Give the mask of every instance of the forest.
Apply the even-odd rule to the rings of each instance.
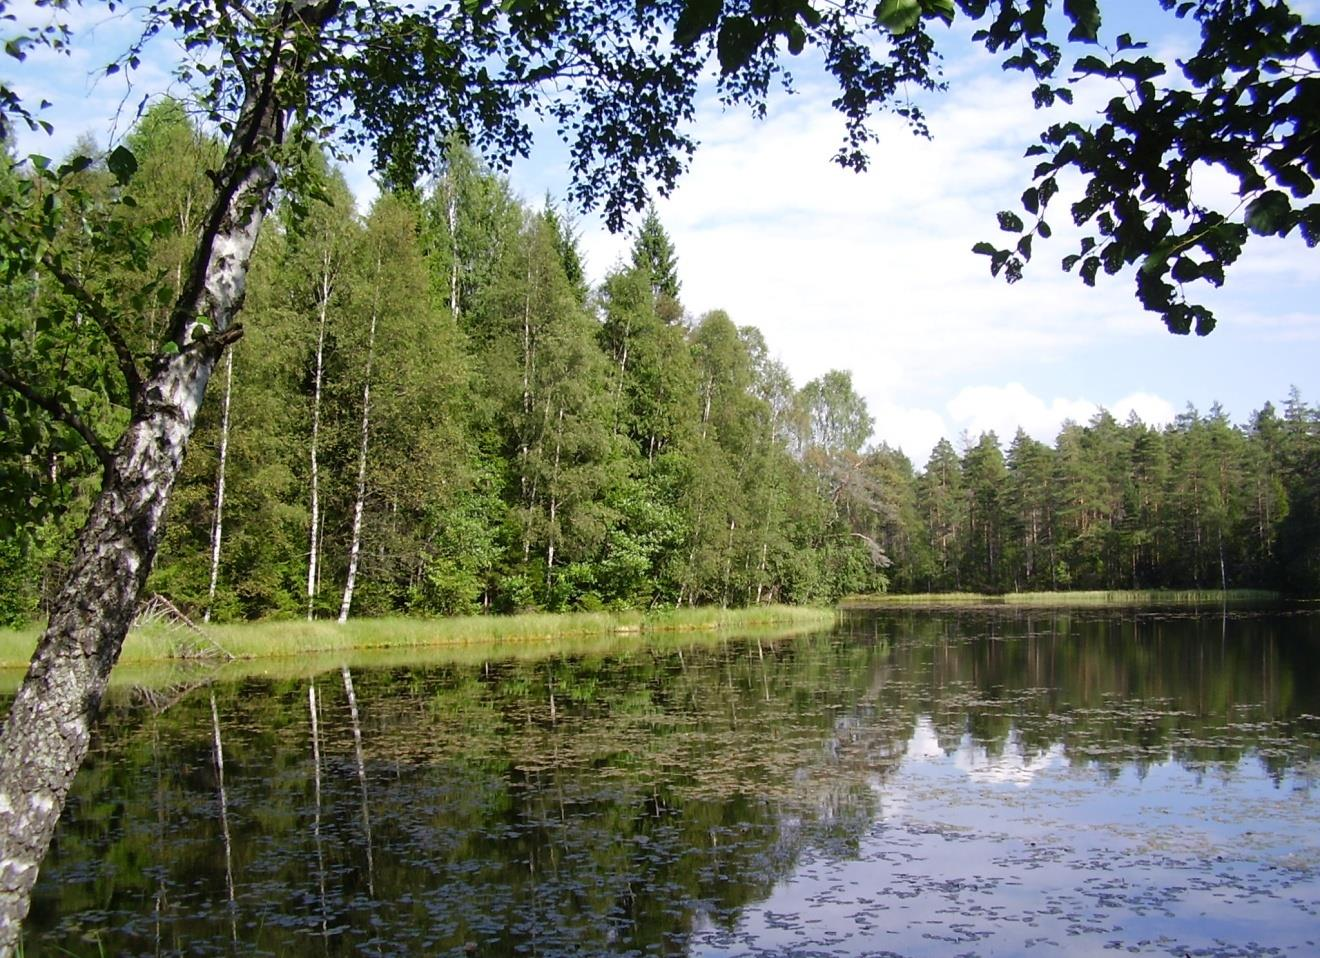
[[[194,433],[148,588],[205,620],[674,606],[831,602],[844,595],[880,592],[1262,587],[1313,595],[1320,586],[1320,411],[1293,388],[1279,410],[1269,402],[1239,426],[1220,408],[1188,409],[1163,429],[1101,413],[1085,424],[1067,423],[1051,447],[1018,431],[1006,448],[994,433],[940,442],[920,469],[898,450],[867,444],[874,424],[847,371],[833,371],[798,388],[759,331],[717,311],[694,317],[683,308],[679,255],[652,207],[636,230],[629,261],[615,264],[598,288],[588,287],[572,222],[548,199],[536,210],[459,142],[450,143],[440,170],[418,185],[393,185],[361,216],[341,174],[315,150],[302,156],[251,262],[241,338],[225,353]],[[109,447],[129,417],[122,382],[106,364],[105,329],[79,319],[85,303],[69,290],[89,290],[138,318],[123,347],[144,354],[159,340],[214,188],[207,174],[222,152],[174,101],[162,101],[145,113],[121,150],[70,175],[80,214],[47,238],[78,285],[27,280],[0,292],[0,360],[84,411],[83,428]],[[57,587],[100,481],[102,465],[86,437],[17,389],[0,389],[0,482],[15,493],[0,501],[0,623],[36,619]],[[0,174],[0,192],[42,191],[42,178],[10,162]],[[139,254],[110,261],[106,235]]]

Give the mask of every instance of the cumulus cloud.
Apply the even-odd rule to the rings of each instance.
[[[1047,399],[1033,393],[1021,383],[1013,382],[1003,386],[981,385],[962,389],[948,401],[947,408],[954,430],[967,433],[973,441],[984,433],[994,431],[1002,445],[1007,447],[1019,426],[1034,439],[1052,444],[1064,422],[1069,421],[1086,424],[1104,408],[1119,421],[1123,422],[1134,413],[1147,425],[1162,426],[1172,422],[1176,412],[1174,405],[1161,396],[1148,392],[1134,392],[1112,401],[1100,403],[1084,397],[1055,397]]]
[[[1156,427],[1163,427],[1173,422],[1177,412],[1173,404],[1160,396],[1144,392],[1139,392],[1124,396],[1107,408],[1121,422],[1126,421],[1128,417],[1134,414],[1146,425]]]
[[[1002,386],[976,386],[962,389],[950,399],[947,405],[950,417],[959,430],[965,430],[973,440],[987,432],[994,431],[1002,444],[1007,445],[1019,427],[1038,440],[1051,443],[1065,420],[1085,422],[1097,411],[1096,404],[1086,399],[1057,397],[1047,401],[1031,393],[1023,384],[1015,382]]]

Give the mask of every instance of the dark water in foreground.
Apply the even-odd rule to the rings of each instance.
[[[1312,955],[1320,953],[1320,616],[1055,613],[851,614],[834,633],[776,641],[736,638],[643,646],[624,657],[352,671],[357,726],[341,671],[299,681],[222,683],[193,690],[161,713],[127,692],[113,702],[45,865],[28,927],[25,956],[66,955],[1008,955],[1023,954]],[[217,719],[224,763],[222,780],[214,758]]]

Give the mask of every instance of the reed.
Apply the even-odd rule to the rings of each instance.
[[[1233,590],[1136,590],[1049,592],[1024,592],[996,595],[973,593],[930,593],[899,595],[893,594],[850,597],[841,604],[846,608],[957,606],[976,606],[980,605],[1011,606],[1097,607],[1168,606],[1192,607],[1275,603],[1281,600],[1279,593],[1267,590],[1237,589]]]
[[[588,636],[622,636],[645,633],[747,630],[770,625],[777,630],[826,628],[834,622],[834,610],[783,606],[765,606],[743,609],[699,608],[645,612],[637,611],[549,614],[493,615],[427,619],[403,617],[353,620],[343,625],[330,621],[281,620],[207,626],[200,644],[196,636],[156,623],[133,629],[125,641],[120,665],[189,659],[193,645],[211,643],[238,659],[258,659],[365,650],[399,650],[470,646],[489,648],[551,642]],[[15,669],[26,667],[41,631],[39,625],[17,630],[0,630],[0,668]]]

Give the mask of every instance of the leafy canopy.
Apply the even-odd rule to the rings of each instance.
[[[287,12],[318,28],[294,36],[299,69],[281,78],[277,94],[295,109],[302,138],[371,151],[390,184],[410,187],[436,166],[452,136],[461,135],[499,165],[528,152],[536,122],[555,124],[570,150],[570,199],[580,206],[600,205],[612,230],[646,204],[650,190],[670,191],[696,147],[691,124],[701,77],[712,66],[721,99],[762,115],[772,83],[791,85],[791,58],[810,51],[838,85],[833,105],[843,118],[844,135],[834,160],[846,167],[864,170],[875,135],[870,121],[881,111],[895,112],[924,135],[925,116],[910,94],[942,89],[934,32],[963,15],[977,25],[973,40],[1037,82],[1031,97],[1038,107],[1072,99],[1076,82],[1091,77],[1113,82],[1117,93],[1095,123],[1065,122],[1049,126],[1028,153],[1039,158],[1019,211],[1002,211],[998,225],[1014,237],[1009,246],[977,243],[996,275],[1019,279],[1037,240],[1052,235],[1048,218],[1065,173],[1081,174],[1082,193],[1067,212],[1085,234],[1062,265],[1092,285],[1098,274],[1136,265],[1136,295],[1175,332],[1209,333],[1215,317],[1193,297],[1196,282],[1218,286],[1249,240],[1298,233],[1312,246],[1320,239],[1320,206],[1310,201],[1319,164],[1320,78],[1316,70],[1320,31],[1283,3],[1257,0],[1159,0],[1166,11],[1200,30],[1200,49],[1174,71],[1126,33],[1104,43],[1099,0],[837,0],[828,4],[806,0],[461,0],[418,7],[366,0],[159,3],[145,7],[143,40],[107,69],[137,68],[147,41],[165,31],[181,37],[190,54],[180,75],[202,92],[213,122],[229,133],[254,76],[268,68],[273,31],[289,31]],[[34,44],[66,49],[69,31],[56,16],[7,40],[6,53],[21,59]],[[1194,194],[1194,178],[1209,166],[1234,176],[1239,195],[1227,209]],[[8,86],[0,86],[0,135],[17,122],[42,123]],[[1095,51],[1064,58],[1070,42]],[[57,12],[68,0],[37,0]],[[283,158],[296,171],[297,148]]]

